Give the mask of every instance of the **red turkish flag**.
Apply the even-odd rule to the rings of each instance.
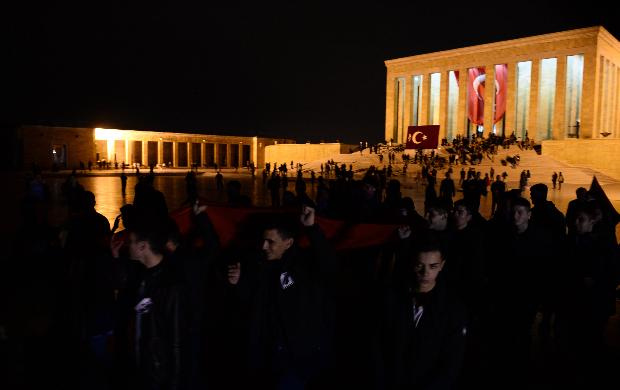
[[[438,146],[440,125],[426,125],[424,126],[409,126],[406,143],[406,149],[436,149]]]

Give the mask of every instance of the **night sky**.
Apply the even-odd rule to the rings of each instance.
[[[597,2],[583,2],[577,7],[568,2],[519,1],[520,7],[495,7],[488,1],[459,7],[435,0],[434,5],[415,4],[405,8],[362,6],[363,2],[340,8],[315,5],[282,7],[257,6],[203,7],[179,6],[129,6],[113,7],[108,3],[63,7],[47,5],[6,12],[2,16],[3,39],[8,39],[1,65],[4,78],[1,88],[6,97],[1,120],[3,125],[35,124],[290,137],[299,141],[339,140],[355,143],[362,139],[373,142],[383,139],[385,100],[385,60],[424,53],[597,25],[602,25],[620,39],[620,9],[606,9]]]

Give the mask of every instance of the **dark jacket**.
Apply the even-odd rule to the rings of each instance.
[[[427,296],[422,316],[417,327],[414,326],[412,290],[392,290],[386,295],[383,320],[379,329],[378,358],[379,367],[377,382],[379,388],[402,389],[406,388],[427,389],[449,389],[454,387],[462,365],[466,339],[466,313],[464,307],[450,293],[443,283],[439,282]]]
[[[138,377],[141,384],[150,389],[177,389],[184,388],[188,331],[188,314],[186,290],[182,275],[167,257],[162,262],[153,268],[145,269],[131,301],[130,314],[135,317],[131,328],[129,338],[133,340],[133,353],[137,366]],[[137,305],[146,299],[150,299],[151,304],[138,315]]]
[[[539,205],[535,205],[531,210],[531,223],[542,229],[546,230],[552,234],[552,239],[557,240],[562,240],[566,234],[566,221],[563,213],[556,208],[553,202],[549,201],[545,201]]]
[[[567,301],[571,303],[565,308],[570,311],[570,305],[580,307],[581,316],[590,316],[594,318],[607,318],[615,313],[616,301],[616,282],[615,275],[618,259],[617,248],[604,239],[592,233],[581,235],[577,235],[568,242],[567,259],[568,266],[565,280]],[[591,284],[585,283],[586,277],[592,280]]]
[[[313,377],[330,364],[334,324],[331,306],[330,288],[337,265],[334,254],[320,229],[316,225],[305,230],[311,243],[309,248],[301,249],[295,245],[286,251],[282,259],[242,265],[241,278],[238,285],[238,291],[241,297],[249,306],[249,367],[251,372],[266,372],[278,374],[292,370],[300,378],[307,380]]]

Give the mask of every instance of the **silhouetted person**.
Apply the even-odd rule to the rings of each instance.
[[[583,187],[579,187],[576,191],[576,199],[571,200],[568,204],[567,208],[566,217],[566,222],[568,230],[569,235],[573,235],[577,211],[582,207],[588,202],[588,193],[587,189]]]
[[[181,270],[173,264],[167,249],[168,233],[164,220],[141,217],[129,232],[128,242],[130,258],[141,263],[144,267],[137,284],[127,291],[127,295],[123,297],[123,314],[130,325],[128,339],[134,341],[130,347],[134,377],[130,388],[157,389],[183,389],[188,378],[190,364],[187,360],[189,347],[188,343],[190,310],[188,306],[187,288]]]
[[[453,202],[453,198],[456,194],[454,182],[450,177],[450,173],[445,173],[445,179],[443,179],[440,185],[439,197],[441,201],[451,207]]]
[[[263,231],[262,249],[263,257],[246,263],[239,263],[229,266],[228,282],[236,287],[242,300],[249,305],[249,367],[251,375],[257,388],[274,388],[301,389],[314,380],[331,365],[333,330],[333,319],[330,308],[329,289],[337,263],[330,247],[314,219],[314,208],[304,207],[300,220],[310,241],[310,250],[302,250],[295,245],[294,224],[290,221],[273,217]]]
[[[467,329],[465,309],[438,276],[444,267],[445,259],[439,244],[435,240],[424,239],[414,247],[414,253],[408,255],[408,266],[406,272],[408,283],[389,290],[381,308],[377,339],[374,350],[377,366],[376,384],[378,388],[399,389],[409,388],[432,389],[450,389],[455,385],[461,369],[465,349]]]
[[[502,181],[500,175],[496,175],[496,180],[492,183],[490,188],[492,197],[492,201],[491,214],[492,216],[496,210],[500,200],[506,189],[505,181]]]
[[[123,172],[121,173],[120,180],[121,178],[122,195],[126,195],[126,194],[127,177],[123,170]]]
[[[218,191],[222,191],[224,187],[223,182],[223,176],[220,171],[217,171],[216,176],[215,174],[216,190]]]

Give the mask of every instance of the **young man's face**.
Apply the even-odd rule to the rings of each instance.
[[[454,210],[454,217],[455,227],[459,230],[464,229],[473,217],[471,215],[465,206],[457,206]]]
[[[527,228],[531,214],[530,210],[529,210],[524,206],[518,205],[513,207],[513,223],[515,227],[525,229]]]
[[[262,249],[266,256],[266,259],[270,261],[273,260],[277,260],[281,259],[286,250],[288,250],[292,245],[294,240],[291,238],[283,239],[279,232],[275,229],[269,229],[264,231],[263,238],[263,242]]]
[[[145,241],[138,241],[135,233],[131,232],[129,235],[129,249],[130,259],[142,262],[144,252],[146,243]]]
[[[419,288],[421,292],[428,292],[435,286],[437,277],[444,265],[444,262],[439,251],[431,251],[429,252],[423,252],[419,253],[416,261],[414,267]]]
[[[586,213],[580,212],[577,216],[575,220],[575,228],[578,234],[584,234],[592,232],[595,221]]]
[[[447,228],[448,218],[447,213],[442,213],[432,209],[428,212],[427,219],[429,223],[429,229],[436,231],[442,231]]]

